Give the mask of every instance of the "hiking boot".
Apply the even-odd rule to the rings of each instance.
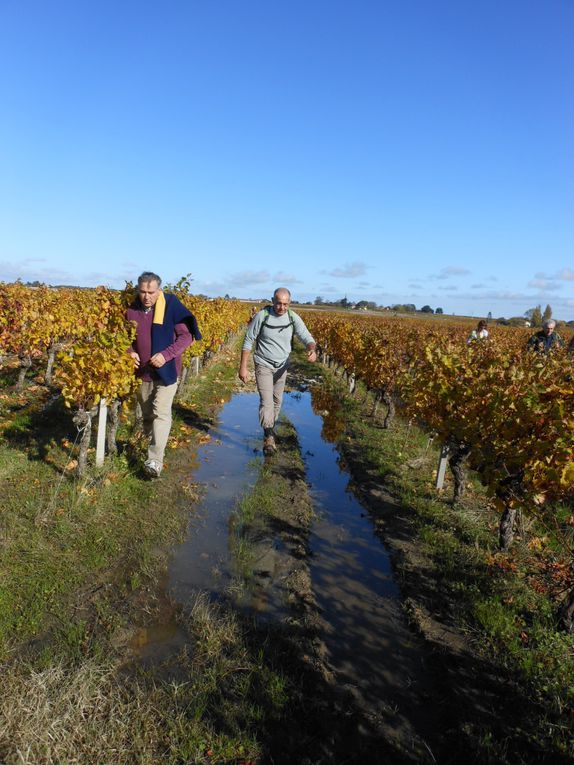
[[[263,451],[265,455],[269,455],[274,454],[277,450],[275,439],[273,435],[269,435],[264,438],[263,447]]]
[[[159,478],[162,469],[160,464],[157,460],[149,459],[144,462],[143,468],[145,473],[151,478]]]

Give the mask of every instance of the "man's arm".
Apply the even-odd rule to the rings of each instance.
[[[238,375],[240,379],[243,383],[247,383],[249,378],[248,368],[247,366],[251,351],[247,349],[243,349],[241,353],[241,357]]]
[[[307,357],[310,362],[315,362],[317,357],[316,352],[316,343],[303,321],[297,314],[293,314],[293,328],[296,335],[305,345],[307,350]]]
[[[158,368],[162,367],[165,363],[177,357],[182,355],[185,350],[193,343],[193,337],[185,323],[180,323],[175,325],[174,330],[175,338],[172,344],[162,351],[155,354],[150,358],[150,363],[153,367]]]
[[[258,335],[262,324],[265,318],[265,311],[259,311],[251,321],[246,332],[242,349],[238,375],[242,382],[245,383],[249,380],[248,366],[248,362],[253,346]]]

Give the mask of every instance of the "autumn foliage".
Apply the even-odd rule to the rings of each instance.
[[[541,517],[547,507],[559,502],[571,501],[574,497],[574,370],[573,357],[561,349],[546,355],[526,350],[527,330],[499,327],[491,329],[489,340],[467,344],[469,326],[390,318],[356,317],[310,312],[305,315],[305,321],[323,349],[350,373],[363,380],[370,390],[392,393],[406,417],[423,425],[447,443],[465,445],[469,461],[501,508],[517,506]]]
[[[68,406],[79,411],[90,411],[103,397],[108,401],[129,396],[136,388],[133,361],[126,351],[133,340],[135,329],[126,318],[126,307],[134,298],[134,287],[128,284],[122,292],[102,287],[91,289],[66,288],[54,289],[45,286],[31,288],[19,283],[0,285],[0,356],[28,368],[34,360],[49,359],[50,352],[57,357],[54,382],[60,389]],[[215,351],[225,340],[228,335],[244,323],[248,309],[236,301],[220,299],[214,300],[193,296],[189,291],[190,281],[184,277],[172,290],[196,316],[204,339],[190,346],[183,359],[188,364],[192,357]]]

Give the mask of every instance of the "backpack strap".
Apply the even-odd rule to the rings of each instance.
[[[277,325],[269,324],[269,320],[271,312],[272,306],[265,306],[263,310],[266,311],[266,316],[260,327],[256,338],[255,339],[255,346],[258,343],[261,333],[266,326],[269,329],[276,329],[280,331],[291,328],[291,346],[293,346],[294,326],[294,315],[290,308],[288,311],[288,316],[290,320],[288,324]]]

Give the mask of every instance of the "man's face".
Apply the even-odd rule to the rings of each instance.
[[[275,313],[280,316],[285,314],[289,307],[290,303],[290,299],[288,293],[279,291],[273,298],[273,305]]]
[[[547,336],[551,334],[554,330],[555,328],[555,324],[551,324],[544,327],[544,332]]]
[[[141,304],[147,309],[154,306],[160,294],[160,289],[156,279],[149,282],[143,282],[138,285],[138,294]]]

